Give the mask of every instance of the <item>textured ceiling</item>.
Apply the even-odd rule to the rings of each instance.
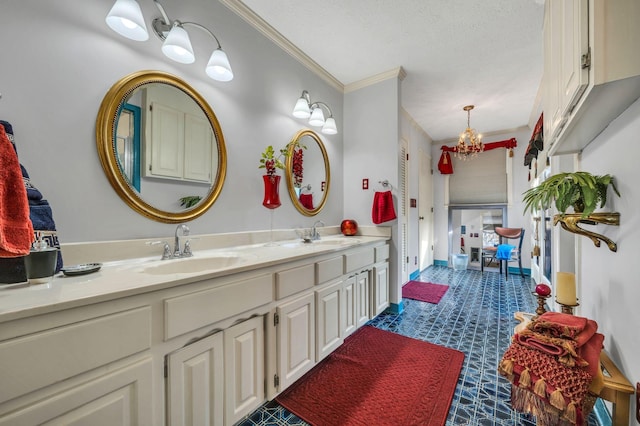
[[[402,83],[402,106],[434,141],[446,141],[455,138],[466,126],[466,113],[461,109],[468,104],[477,105],[471,114],[471,125],[483,134],[514,129],[529,124],[542,74],[542,40],[543,0],[326,0],[314,2],[295,0],[241,0],[244,4],[345,86],[400,67],[406,71],[406,77]]]

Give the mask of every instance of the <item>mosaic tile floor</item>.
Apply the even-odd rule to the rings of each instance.
[[[438,305],[404,299],[405,311],[400,315],[382,314],[370,321],[369,325],[410,337],[456,349],[465,353],[465,359],[445,426],[480,426],[491,425],[514,426],[535,426],[535,418],[519,414],[510,409],[510,389],[508,381],[497,373],[497,364],[509,344],[513,329],[517,322],[513,317],[513,312],[520,311],[534,312],[537,305],[531,293],[532,284],[529,277],[522,279],[518,274],[510,274],[508,279],[496,272],[481,273],[475,270],[457,271],[444,267],[432,266],[422,273],[419,280],[450,285],[449,289]],[[238,424],[244,426],[308,425],[308,424],[273,401],[267,403]],[[594,414],[589,417],[589,426],[599,426]]]

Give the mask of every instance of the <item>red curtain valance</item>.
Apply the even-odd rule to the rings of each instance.
[[[442,154],[440,160],[438,164],[438,168],[441,174],[453,174],[453,169],[451,159],[449,152],[457,152],[457,147],[455,146],[451,147],[445,145],[441,146]],[[505,140],[493,142],[484,144],[484,151],[486,151],[498,148],[512,149],[517,147],[517,140],[514,138]]]

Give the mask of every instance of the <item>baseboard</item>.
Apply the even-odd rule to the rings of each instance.
[[[389,307],[387,308],[387,312],[391,313],[392,314],[401,314],[404,310],[404,306],[402,301],[401,300],[398,304],[394,303],[391,303]]]
[[[417,270],[410,274],[409,278],[410,280],[414,280],[420,277],[420,272],[421,271]]]
[[[434,265],[437,266],[442,266],[447,267],[448,265],[448,260],[434,260]]]

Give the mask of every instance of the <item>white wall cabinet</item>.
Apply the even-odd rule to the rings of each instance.
[[[640,12],[640,3],[636,0],[567,0],[553,2],[549,1],[545,3],[543,100],[545,145],[551,155],[579,152],[587,145],[615,118],[640,96],[640,57],[637,53],[637,47],[640,43],[640,28],[636,22]]]

